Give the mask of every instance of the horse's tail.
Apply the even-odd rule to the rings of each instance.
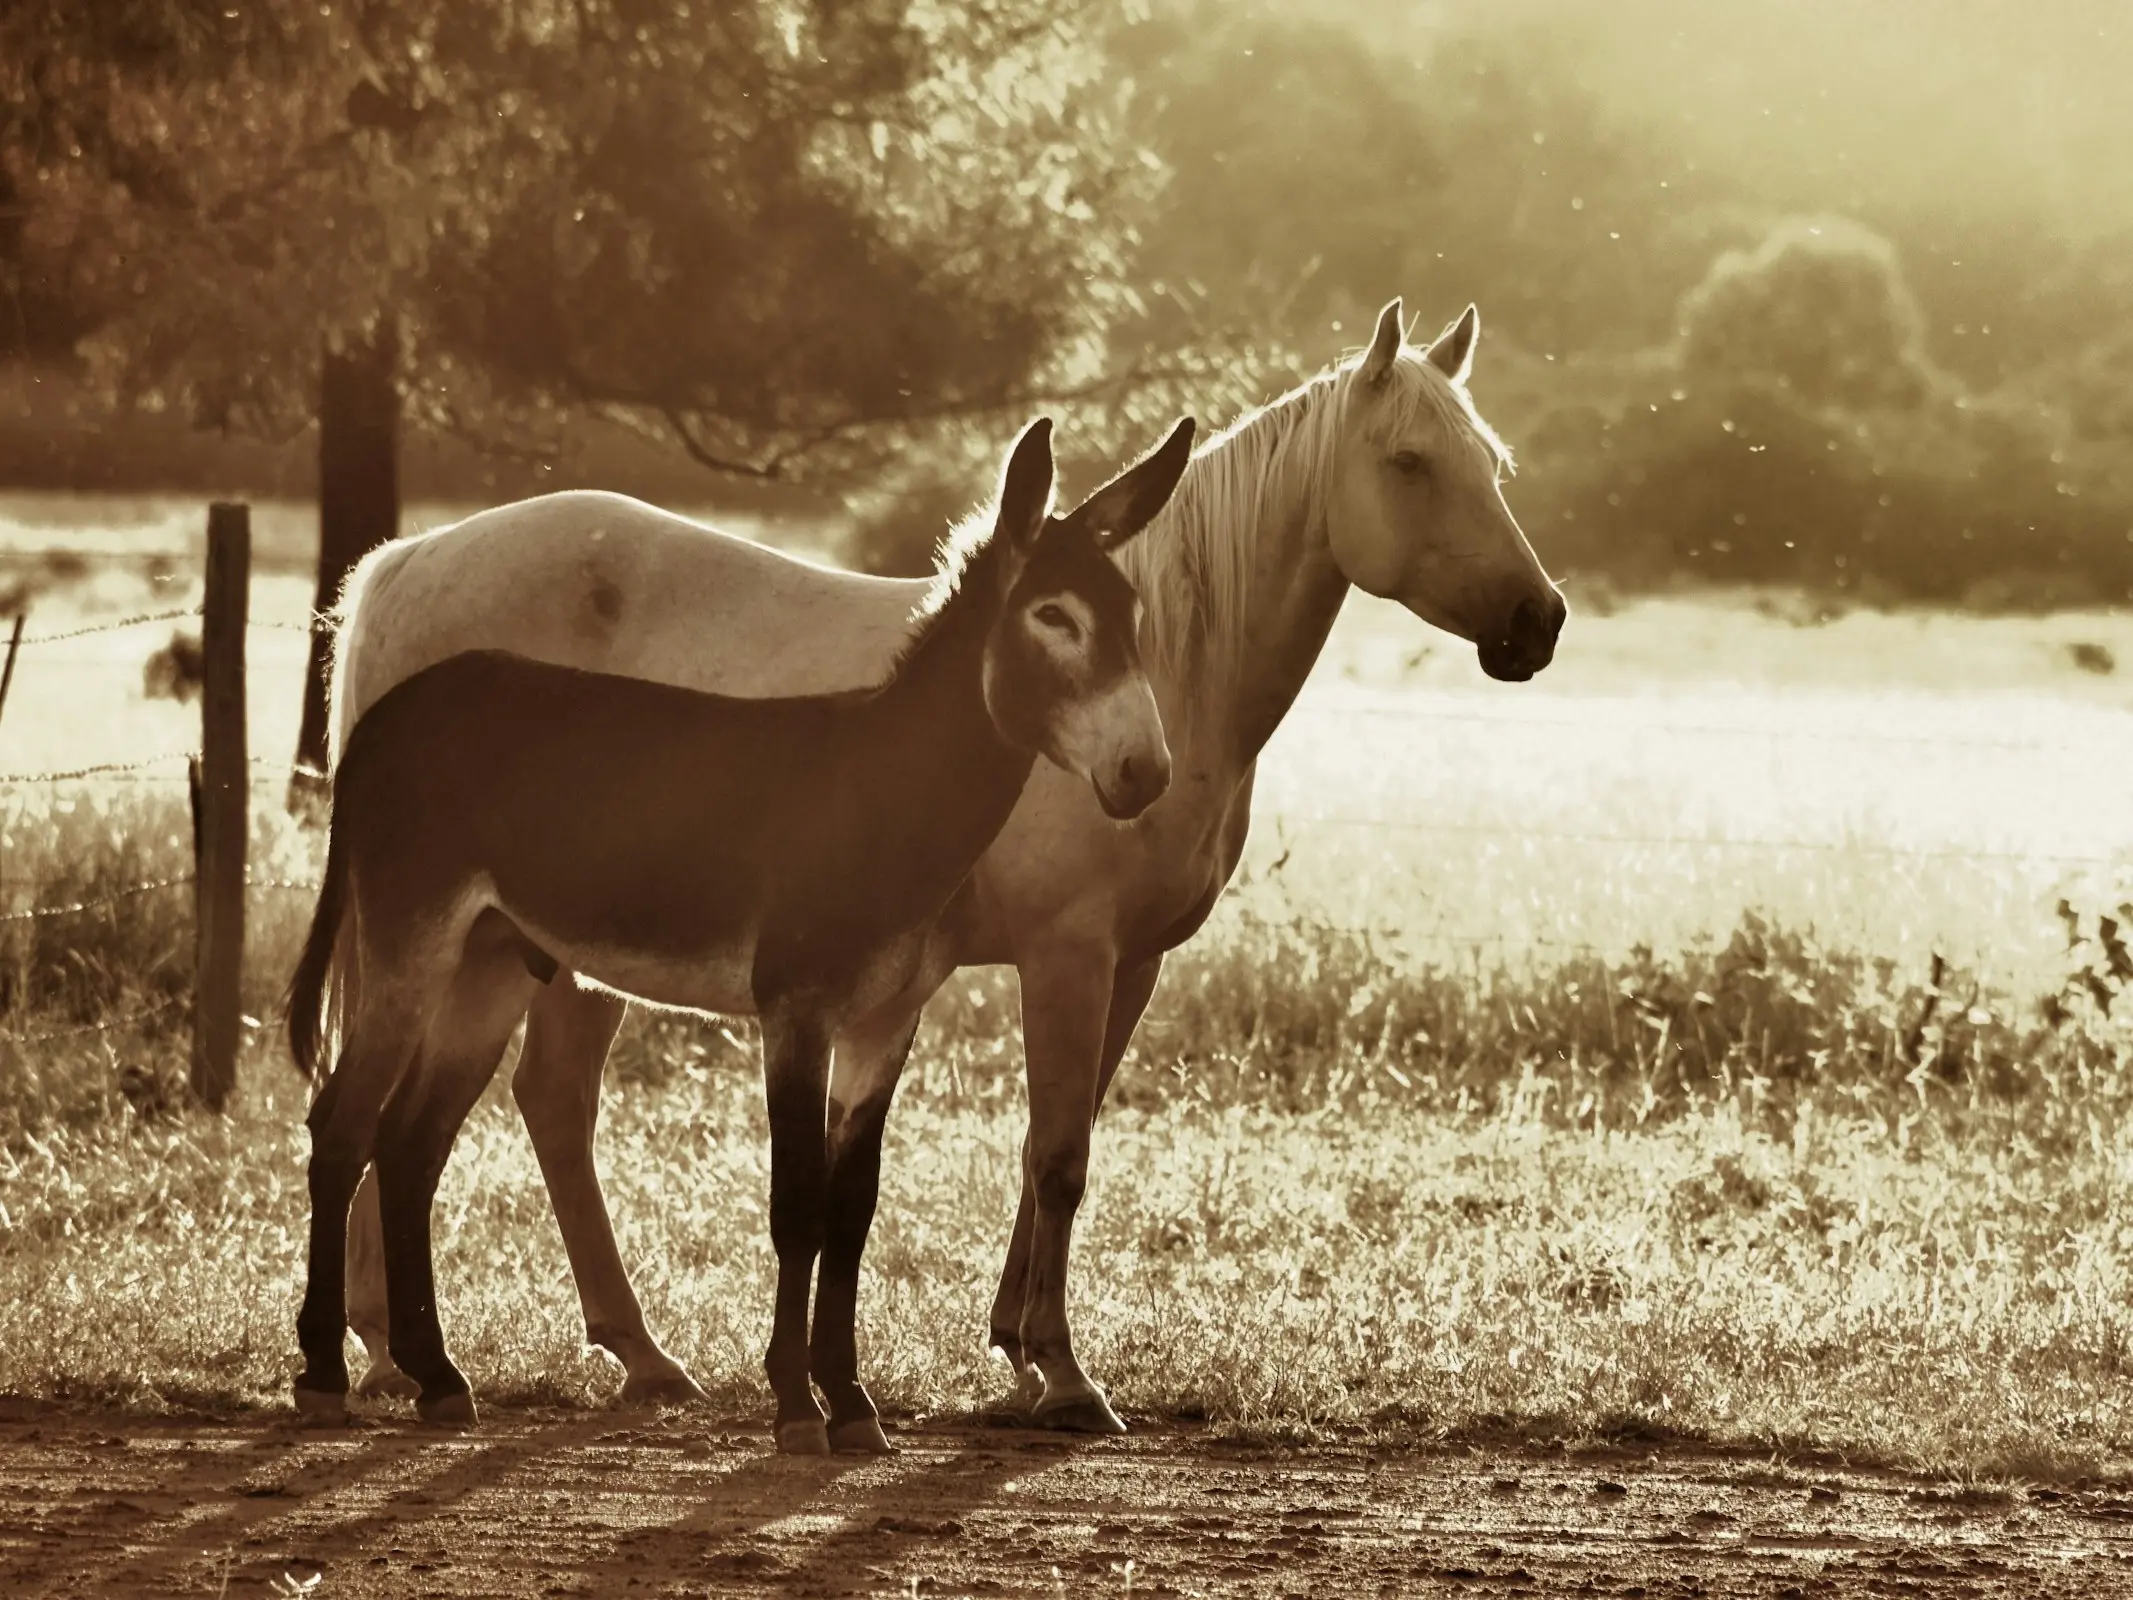
[[[326,1046],[329,977],[333,977],[332,1009],[336,1014],[333,1032],[339,1034],[339,1018],[348,1009],[354,965],[352,951],[342,952],[340,935],[345,918],[347,893],[346,831],[337,821],[331,825],[323,884],[305,944],[287,993],[287,1026],[290,1051],[299,1072],[313,1078]]]

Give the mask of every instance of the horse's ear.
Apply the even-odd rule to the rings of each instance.
[[[1478,308],[1471,302],[1463,313],[1441,333],[1428,349],[1427,359],[1456,384],[1464,384],[1471,372],[1475,347],[1478,336]]]
[[[1373,387],[1380,387],[1385,383],[1401,350],[1404,341],[1401,298],[1395,297],[1382,309],[1371,343],[1360,364],[1359,372],[1363,381]]]
[[[1113,551],[1141,532],[1167,505],[1190,460],[1196,429],[1195,419],[1187,415],[1178,422],[1168,437],[1150,454],[1091,495],[1067,517],[1093,535],[1100,548]]]
[[[1033,546],[1049,512],[1054,474],[1051,418],[1039,416],[1027,426],[1013,448],[1003,473],[996,524],[997,532],[1014,550],[1025,552]]]

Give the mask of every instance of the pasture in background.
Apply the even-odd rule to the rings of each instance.
[[[1504,1422],[1570,1436],[1629,1426],[2035,1476],[2090,1470],[2127,1453],[2117,1354],[2132,1334],[2122,1176],[2127,1100],[2109,913],[2133,818],[2124,802],[2133,621],[2104,614],[1989,620],[1915,612],[1799,621],[1784,602],[1655,601],[1574,615],[1556,665],[1528,686],[1486,684],[1466,647],[1360,597],[1262,764],[1254,839],[1242,879],[1171,968],[1105,1114],[1073,1294],[1126,1415],[1189,1415],[1276,1434],[1352,1425],[1431,1437]],[[309,906],[319,841],[286,822],[271,771],[255,791],[254,877],[249,931],[244,1093],[227,1123],[182,1113],[183,1030],[140,1004],[190,984],[190,896],[148,892],[83,915],[0,923],[10,996],[0,1040],[0,1390],[145,1405],[281,1403],[301,1259],[303,1091],[281,1056],[277,1004]],[[959,977],[932,1007],[891,1131],[862,1340],[890,1415],[984,1408],[999,1390],[980,1349],[991,1274],[1011,1216],[1021,1096],[1011,981],[986,971]],[[759,1404],[766,1142],[751,1029],[635,1019],[613,1061],[600,1151],[620,1230],[654,1324],[730,1408]],[[617,1381],[589,1352],[529,1147],[500,1085],[463,1136],[439,1200],[440,1282],[454,1347],[483,1393],[604,1405]],[[182,760],[113,781],[0,789],[5,913],[94,897],[189,865]],[[143,758],[197,742],[197,708],[143,693],[163,623],[24,650],[0,730],[0,774]],[[0,572],[32,585],[38,633],[197,601],[199,507],[147,508],[124,526],[66,525],[19,499],[4,534],[12,550]],[[294,748],[303,633],[269,625],[251,635],[251,749],[277,761]],[[253,620],[304,621],[303,512],[259,507]]]
[[[1262,759],[1244,881],[1224,904],[1266,918],[1291,914],[1386,936],[1415,959],[1457,964],[1722,942],[1748,912],[1923,970],[1934,952],[2016,988],[2057,982],[2065,945],[2052,905],[2063,891],[2098,895],[2133,839],[2133,808],[2123,803],[2133,762],[2133,619],[2113,612],[1982,618],[1926,611],[1831,613],[1812,603],[1728,595],[1581,609],[1573,588],[1573,621],[1556,664],[1533,683],[1510,688],[1484,679],[1466,646],[1369,597],[1353,594],[1317,671]],[[40,634],[198,602],[203,515],[195,503],[16,496],[0,501],[0,590],[23,596]],[[148,657],[194,623],[159,623],[26,650],[0,735],[0,776],[175,755],[198,746],[197,710],[142,691]],[[250,750],[264,763],[294,752],[314,538],[310,508],[284,503],[255,507],[249,675]],[[3,800],[23,827],[48,804],[63,814],[183,780],[182,759],[120,785],[16,787]],[[410,511],[409,527],[434,526],[459,512],[427,505]],[[816,527],[796,547],[828,558],[835,535]],[[769,525],[726,515],[721,524],[761,538]]]

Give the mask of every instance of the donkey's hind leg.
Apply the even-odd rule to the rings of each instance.
[[[808,1338],[809,1304],[817,1259],[823,1246],[827,1167],[826,1108],[831,1042],[822,1020],[798,1007],[766,1009],[762,1021],[766,1091],[771,1137],[770,1227],[778,1264],[773,1331],[764,1362],[777,1402],[775,1431],[779,1451],[797,1454],[828,1454],[826,1419],[810,1385]]]
[[[532,990],[516,933],[499,918],[485,916],[468,935],[462,958],[423,1041],[421,1070],[387,1108],[376,1155],[392,1355],[395,1364],[421,1387],[416,1407],[426,1421],[464,1425],[477,1419],[470,1388],[446,1349],[436,1304],[431,1234],[433,1198],[458,1130],[494,1074]]]
[[[829,1405],[829,1444],[835,1452],[880,1453],[890,1449],[874,1404],[859,1379],[856,1345],[856,1299],[861,1260],[877,1204],[882,1140],[886,1119],[919,1022],[918,1008],[899,1008],[848,1031],[837,1040],[831,1080],[828,1139],[827,1213],[810,1347],[810,1372]]]
[[[308,1120],[313,1144],[308,1176],[311,1210],[306,1291],[296,1323],[306,1365],[294,1384],[294,1402],[304,1414],[339,1417],[345,1410],[348,1376],[345,1357],[345,1254],[350,1202],[374,1148],[382,1107],[412,1060],[419,1038],[419,1029],[374,991],[364,1017],[355,1020],[330,1078],[312,1105]]]

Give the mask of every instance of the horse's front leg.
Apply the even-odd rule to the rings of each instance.
[[[889,1449],[875,1406],[859,1379],[856,1346],[856,1297],[861,1261],[877,1202],[882,1141],[886,1118],[918,1025],[919,1009],[899,1006],[843,1034],[836,1043],[830,1092],[827,1198],[824,1241],[810,1349],[810,1371],[830,1406],[829,1443],[838,1452],[879,1453]]]
[[[1102,1391],[1078,1366],[1065,1301],[1073,1221],[1085,1189],[1092,1121],[1113,986],[1114,957],[1103,947],[1057,944],[1030,954],[1020,962],[1030,1123],[1024,1150],[1024,1180],[1034,1202],[1026,1290],[1017,1331],[1021,1354],[1042,1376],[1043,1388],[1031,1418],[1041,1426],[1114,1434],[1125,1431]]]
[[[809,1307],[812,1282],[825,1235],[827,1167],[826,1099],[830,1064],[830,1034],[820,1014],[800,1006],[766,1006],[762,1018],[767,1107],[771,1138],[770,1226],[778,1267],[773,1329],[764,1366],[776,1399],[776,1440],[780,1452],[825,1455],[830,1449],[826,1420],[810,1386]]]
[[[627,1009],[623,1000],[602,991],[578,987],[566,968],[536,993],[528,1011],[525,1039],[512,1083],[513,1095],[534,1146],[580,1298],[588,1343],[604,1347],[623,1364],[627,1376],[621,1396],[625,1404],[678,1404],[705,1400],[704,1392],[649,1331],[616,1242],[596,1166],[594,1144],[604,1063]]]
[[[1034,1410],[1044,1393],[1043,1376],[1022,1351],[1021,1326],[1028,1295],[1028,1271],[1036,1208],[1026,1137],[1020,1198],[1004,1267],[991,1314],[989,1343],[1014,1369],[1017,1387],[1016,1402],[1023,1410]],[[1164,959],[1160,953],[1147,961],[1119,967],[1115,972],[1092,1110],[1092,1126],[1137,1026],[1157,986]],[[1071,1426],[1071,1413],[1055,1425]]]

